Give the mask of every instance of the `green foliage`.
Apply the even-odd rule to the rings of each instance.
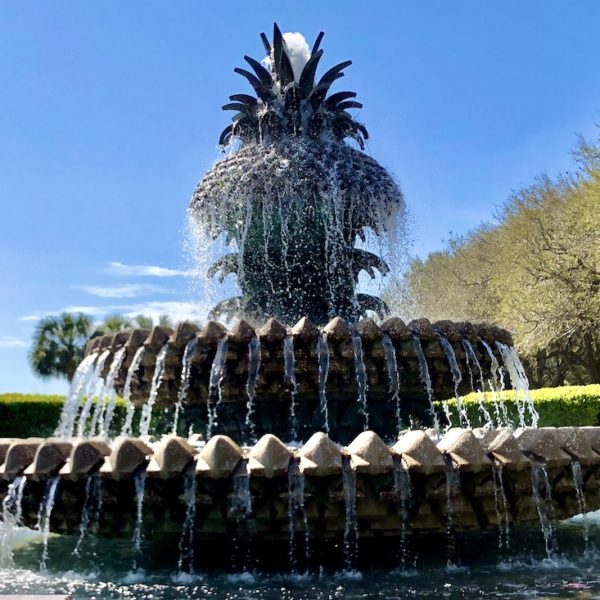
[[[544,388],[531,391],[531,396],[540,417],[539,422],[539,427],[552,426],[591,426],[600,425],[600,384],[584,386],[566,386],[554,388]],[[470,420],[473,427],[483,425],[477,394],[470,394],[464,397],[465,407]],[[496,395],[502,398],[507,408],[510,420],[518,427],[519,420],[514,391],[508,390]],[[492,394],[486,391],[484,405],[490,414],[494,415],[495,408]],[[452,414],[452,425],[459,426],[455,398],[448,401]],[[435,402],[438,411],[442,411],[440,402]]]
[[[60,419],[62,407],[65,400],[65,396],[55,395],[15,394],[0,394],[0,437],[6,438],[47,437],[53,435]],[[118,399],[116,404],[114,421],[116,430],[125,415],[125,406],[122,400]]]
[[[582,142],[576,154],[580,172],[551,181],[548,177],[540,177],[536,183],[515,193],[500,211],[494,223],[487,223],[465,236],[452,239],[445,250],[433,253],[424,260],[413,261],[403,283],[406,297],[396,301],[396,288],[390,290],[386,299],[393,310],[410,317],[426,317],[432,320],[448,319],[492,322],[511,331],[534,387],[600,382],[600,159],[600,137],[596,144]]]

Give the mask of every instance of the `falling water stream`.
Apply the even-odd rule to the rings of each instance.
[[[146,476],[146,468],[140,470],[134,475],[135,495],[136,519],[132,539],[133,556],[132,567],[133,572],[137,571],[142,553],[141,554],[143,535],[143,508],[145,492]]]
[[[291,440],[295,440],[297,436],[296,400],[297,398],[297,384],[295,372],[296,368],[295,360],[293,336],[286,335],[283,341],[284,361],[284,372],[286,381],[291,385],[290,396],[290,404],[289,415]]]
[[[329,350],[326,337],[324,334],[320,334],[317,343],[318,369],[318,376],[319,398],[320,408],[324,418],[324,429],[327,434],[329,434],[329,416],[327,395],[326,391],[329,366]]]
[[[248,358],[248,377],[246,385],[247,404],[246,425],[250,433],[250,442],[256,441],[255,410],[256,385],[261,364],[261,347],[259,337],[254,337],[249,341]]]
[[[550,484],[547,471],[545,465],[540,462],[533,462],[531,473],[531,486],[542,533],[544,540],[547,557],[550,558],[556,553],[557,547],[556,539],[553,525],[554,511]]]
[[[160,350],[156,358],[155,368],[152,379],[150,393],[148,399],[142,408],[139,428],[140,432],[140,436],[144,436],[148,435],[151,423],[153,408],[157,398],[159,390],[163,380],[165,361],[168,349],[168,343],[165,343]]]
[[[145,347],[142,345],[136,350],[130,366],[127,373],[123,393],[123,397],[126,407],[126,413],[124,422],[121,431],[121,435],[126,436],[130,436],[132,433],[132,427],[135,410],[135,406],[131,400],[131,390],[133,378],[140,367],[145,351]]]
[[[463,338],[462,343],[465,353],[469,370],[471,374],[471,387],[477,393],[478,405],[482,419],[484,428],[488,429],[492,429],[494,425],[492,416],[486,408],[484,403],[485,399],[484,392],[485,387],[482,368],[471,343],[468,338]],[[477,385],[473,380],[473,375],[471,367],[472,363],[477,371],[478,375],[477,380]]]
[[[358,538],[359,538],[357,517],[356,512],[356,475],[351,466],[349,456],[342,456],[342,470],[345,516],[344,543],[344,554],[346,571],[355,571],[358,557]]]
[[[218,408],[222,401],[222,391],[225,374],[228,351],[228,338],[225,336],[218,341],[215,355],[211,366],[207,404],[208,421],[207,424],[207,439],[211,438],[218,419]]]
[[[396,352],[392,341],[390,337],[387,333],[382,333],[383,345],[386,359],[386,363],[389,380],[389,388],[392,401],[395,402],[396,410],[397,434],[399,435],[402,428],[401,411],[400,386],[400,379],[398,369]]]
[[[364,421],[363,430],[369,430],[369,415],[367,401],[368,380],[364,360],[364,356],[361,337],[356,330],[352,330],[352,340],[355,374],[358,390],[358,397],[359,409],[363,416]]]
[[[413,489],[409,471],[403,465],[401,459],[398,455],[393,455],[394,467],[394,493],[397,501],[400,505],[401,516],[400,528],[400,545],[399,549],[400,557],[400,566],[402,570],[406,570],[409,560],[407,544],[407,532],[409,516],[409,510],[411,505],[413,494]]]
[[[79,530],[79,536],[73,551],[73,556],[80,557],[84,542],[89,533],[93,533],[97,530],[101,513],[102,505],[102,479],[96,474],[87,476],[84,502],[82,508]]]
[[[467,428],[471,428],[470,422],[463,399],[459,392],[459,386],[462,381],[462,376],[453,347],[445,336],[439,335],[440,344],[445,354],[449,364],[453,379],[456,404],[459,417],[459,426]]]
[[[27,481],[26,476],[20,476],[15,478],[13,482],[9,484],[7,493],[2,502],[2,519],[3,527],[0,536],[0,568],[13,566],[13,557],[12,548],[13,538],[17,528],[21,526],[23,492]]]
[[[584,536],[585,548],[587,552],[589,549],[589,521],[587,516],[588,510],[583,487],[584,481],[580,462],[574,459],[571,463],[571,468],[574,488],[575,488],[578,505],[583,520]]]
[[[183,524],[178,547],[179,549],[178,571],[181,572],[193,573],[194,553],[194,533],[196,517],[196,497],[197,481],[195,472],[192,468],[184,477],[184,498],[186,505],[185,519]]]
[[[435,431],[440,431],[440,424],[433,403],[433,391],[431,379],[425,355],[418,335],[414,334],[412,335],[416,355],[419,363],[421,379],[425,387],[426,392],[429,404],[430,411],[433,418]],[[451,423],[451,417],[447,403],[446,401],[442,402],[448,423]]]
[[[292,572],[298,572],[298,559],[297,542],[299,531],[296,523],[301,520],[304,539],[304,560],[308,563],[309,555],[309,536],[308,519],[304,508],[305,496],[305,484],[304,475],[299,466],[298,461],[291,461],[288,471],[288,510],[289,556],[290,568]]]
[[[54,505],[57,487],[60,481],[60,477],[56,476],[48,480],[44,497],[39,508],[37,529],[42,533],[42,553],[40,563],[40,569],[42,573],[46,573],[47,560],[49,556],[48,551],[48,542],[50,531],[50,521],[52,512]]]
[[[182,359],[182,368],[179,387],[174,412],[172,429],[171,431],[172,435],[177,435],[178,422],[183,403],[186,400],[190,382],[191,360],[197,345],[197,339],[195,337],[186,344]]]
[[[115,380],[125,358],[126,348],[123,347],[115,353],[107,376],[105,385],[102,396],[103,400],[102,406],[105,407],[104,416],[101,411],[99,417],[99,435],[108,437],[114,413],[116,399]]]
[[[498,427],[512,427],[512,423],[509,417],[506,405],[501,393],[499,395],[498,391],[501,385],[501,381],[499,373],[499,365],[497,359],[488,343],[481,338],[478,339],[486,351],[491,363],[491,377],[488,381],[488,385],[491,393]]]
[[[461,492],[461,486],[460,473],[453,463],[450,457],[445,456],[446,505],[446,521],[447,543],[447,566],[452,567],[456,566],[457,559],[456,526],[456,508],[455,503]]]
[[[498,548],[508,550],[510,546],[510,526],[508,504],[505,490],[503,472],[502,466],[498,463],[494,462],[492,467],[495,507],[499,538],[498,541]]]
[[[98,358],[94,367],[93,375],[88,382],[84,393],[85,401],[80,414],[77,429],[77,437],[83,437],[88,424],[88,420],[94,402],[98,403],[101,394],[104,388],[104,382],[101,376],[106,360],[110,354],[110,350],[105,350]]]

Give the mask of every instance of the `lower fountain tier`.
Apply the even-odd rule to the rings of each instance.
[[[509,381],[501,381],[498,366],[504,363],[498,343],[511,347],[512,339],[508,332],[494,327],[445,321],[432,324],[424,318],[406,325],[398,318],[390,318],[379,326],[372,319],[363,319],[352,328],[338,317],[320,330],[304,318],[295,327],[287,328],[273,319],[257,330],[241,320],[230,331],[217,322],[208,322],[200,332],[192,323],[180,323],[174,331],[165,327],[156,327],[151,331],[136,330],[93,339],[86,349],[87,356],[94,354],[101,365],[100,376],[107,377],[115,360],[118,366],[110,376],[118,393],[128,395],[135,405],[144,405],[152,395],[156,409],[174,406],[179,400],[186,408],[181,417],[182,432],[190,425],[207,425],[206,405],[219,406],[213,433],[226,434],[241,442],[270,431],[288,440],[291,432],[296,431],[296,439],[307,439],[307,433],[325,427],[323,403],[328,405],[330,434],[337,440],[345,444],[364,428],[365,412],[369,414],[369,426],[388,440],[397,433],[398,417],[406,425],[415,420],[427,426],[433,425],[428,385],[433,399],[442,400],[477,389],[512,385]],[[251,397],[255,409],[253,431],[249,431],[248,406]],[[360,399],[361,384],[365,388],[366,410]],[[295,405],[295,422],[292,422],[291,403]]]
[[[215,436],[199,451],[183,439],[169,436],[154,444],[137,438],[120,438],[111,443],[97,439],[65,441],[32,439],[0,442],[1,461],[0,499],[16,490],[8,485],[22,475],[26,477],[21,507],[23,524],[35,527],[40,509],[50,489],[57,489],[49,525],[52,532],[77,533],[86,501],[86,489],[100,489],[102,510],[96,529],[100,536],[130,536],[135,527],[141,479],[145,480],[142,520],[148,535],[179,534],[191,506],[195,508],[194,537],[226,539],[244,523],[260,541],[285,540],[289,535],[291,497],[294,529],[309,529],[311,539],[335,539],[347,533],[349,520],[355,521],[360,537],[397,536],[412,532],[443,532],[451,524],[457,531],[496,528],[507,520],[510,526],[539,520],[540,503],[551,491],[548,519],[563,519],[580,513],[582,493],[588,510],[600,509],[600,427],[479,431],[451,429],[436,445],[425,431],[406,431],[390,449],[374,432],[363,432],[348,447],[340,448],[322,433],[317,433],[300,449],[287,448],[276,436],[266,435],[253,447],[242,449],[226,436]],[[100,487],[87,485],[90,477],[99,479]],[[546,474],[551,490],[545,489]],[[185,490],[195,490],[186,498]]]

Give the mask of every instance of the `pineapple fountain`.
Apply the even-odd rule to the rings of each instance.
[[[317,79],[322,32],[310,50],[299,34],[282,34],[275,24],[272,41],[261,35],[267,57],[263,62],[244,57],[252,71],[237,68],[256,95],[234,94],[223,108],[235,111],[232,124],[223,131],[219,143],[231,152],[204,176],[193,195],[189,211],[197,235],[230,247],[209,269],[209,276],[235,275],[242,295],[219,303],[213,314],[237,318],[230,328],[212,320],[201,329],[190,322],[92,339],[75,377],[54,439],[0,440],[0,481],[5,537],[20,524],[39,527],[44,535],[44,565],[49,533],[78,534],[77,549],[86,535],[130,537],[133,541],[134,567],[140,563],[142,537],[178,541],[179,570],[191,570],[194,563],[257,564],[263,558],[292,567],[338,562],[351,569],[366,555],[377,561],[406,561],[417,534],[446,535],[449,560],[455,559],[457,531],[497,529],[501,544],[508,544],[510,528],[519,523],[539,522],[548,553],[554,551],[553,521],[600,507],[600,428],[539,428],[525,375],[508,332],[484,324],[414,321],[408,324],[388,314],[383,300],[357,291],[360,273],[385,274],[404,215],[404,200],[396,183],[383,167],[362,151],[369,132],[346,111],[360,107],[353,92],[329,92],[351,61],[336,65]],[[463,394],[490,391],[495,399],[491,413],[481,400],[476,424],[462,401]],[[508,385],[514,388],[518,414],[510,413],[496,392]],[[115,418],[117,393],[127,404],[120,420]],[[443,399],[455,397],[452,408]]]

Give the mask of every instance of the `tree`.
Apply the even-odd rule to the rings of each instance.
[[[33,345],[30,355],[30,363],[34,372],[42,378],[64,377],[70,382],[78,365],[83,358],[86,344],[89,339],[93,329],[93,324],[89,317],[81,313],[72,314],[63,312],[60,316],[49,316],[40,320],[36,326],[33,338]]]
[[[94,335],[108,335],[133,329],[134,325],[133,320],[118,314],[108,315],[98,326]]]
[[[152,318],[145,315],[139,314],[134,319],[136,326],[142,329],[146,329],[151,330],[154,324]]]

